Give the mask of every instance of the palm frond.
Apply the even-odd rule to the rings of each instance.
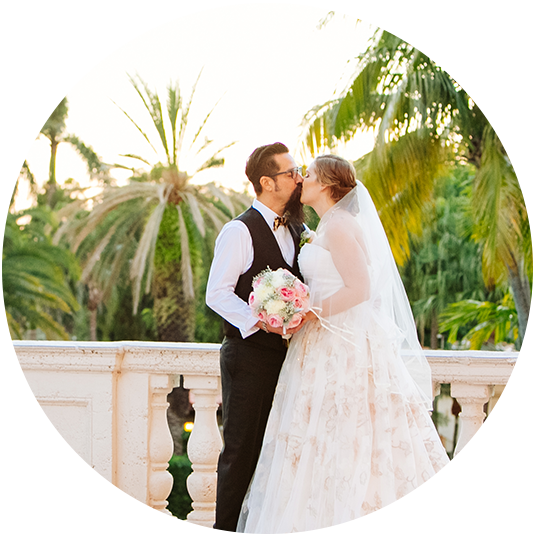
[[[146,108],[150,115],[159,136],[169,162],[170,160],[170,156],[169,147],[167,141],[163,117],[162,106],[158,94],[150,89],[147,83],[138,76],[138,81],[133,77],[129,75],[129,80],[141,98]],[[142,87],[145,92],[145,97],[141,88]]]
[[[102,254],[104,250],[108,245],[116,230],[118,225],[117,221],[108,231],[104,237],[99,243],[92,253],[90,257],[84,265],[81,277],[82,281],[87,283],[88,279],[89,279],[95,265],[99,261]]]
[[[179,205],[177,205],[179,228],[179,232],[181,247],[181,271],[182,275],[183,291],[186,297],[191,300],[194,298],[193,276],[191,264],[191,258],[188,234],[182,211]]]
[[[357,163],[357,168],[375,203],[390,242],[395,259],[399,265],[403,265],[409,254],[409,233],[420,233],[422,211],[432,195],[435,180],[445,167],[445,149],[438,140],[432,144],[417,133],[407,133],[395,143],[385,144],[381,152],[373,152]]]
[[[159,203],[155,208],[149,218],[144,230],[130,268],[130,277],[133,282],[133,312],[136,313],[138,307],[141,289],[141,285],[147,264],[147,260],[149,260],[149,272],[152,273],[152,266],[154,262],[154,255],[151,255],[154,251],[160,225],[167,202],[167,198],[164,194],[164,186],[160,186],[163,187],[159,191],[161,198]],[[149,283],[151,278],[148,278]]]
[[[214,206],[207,203],[200,202],[200,206],[204,209],[206,214],[212,222],[216,231],[219,233],[228,219],[226,215]]]
[[[515,341],[519,336],[517,314],[512,296],[508,293],[499,304],[486,301],[467,300],[452,304],[440,315],[440,331],[449,331],[448,341],[454,344],[458,338],[458,332],[462,327],[476,323],[466,334],[465,339],[469,340],[471,349],[481,349],[482,345],[494,335],[495,344],[511,339]]]
[[[147,160],[145,159],[140,156],[133,154],[120,154],[120,156],[125,157],[126,157],[138,160],[150,166],[152,164]],[[132,168],[128,168],[124,166],[121,166],[121,168],[125,168],[131,170],[132,170]],[[120,166],[118,165],[113,165],[116,166]]]
[[[167,109],[172,131],[172,154],[171,165],[177,165],[177,119],[181,106],[182,101],[180,93],[180,89],[178,84],[174,87],[170,84],[168,87],[168,92]]]
[[[122,272],[129,264],[133,256],[133,250],[135,251],[136,244],[135,237],[138,231],[138,227],[134,226],[129,227],[123,222],[118,229],[117,235],[121,236],[121,245],[113,249],[105,259],[100,261],[99,265],[94,272],[94,276],[102,286],[103,302],[106,303],[111,296],[116,287]]]
[[[184,195],[188,203],[188,206],[194,222],[203,238],[206,233],[205,227],[204,220],[200,210],[200,206],[195,195],[195,191],[191,192],[187,191],[184,191]]]
[[[97,204],[85,219],[81,220],[78,224],[72,227],[70,236],[73,251],[77,251],[80,245],[87,236],[95,230],[95,229],[109,213],[122,204],[127,201],[142,197],[147,201],[157,199],[158,195],[158,185],[142,183],[134,183],[124,187],[109,188],[105,193],[104,198],[101,203]]]
[[[205,117],[197,131],[194,136],[192,141],[190,145],[190,149],[192,149],[197,140],[209,119],[221,100],[221,97]],[[202,149],[204,149],[205,145]]]
[[[197,169],[196,174],[203,170],[215,167],[222,166],[225,162],[223,158],[218,157],[220,153],[232,146],[237,142],[233,141],[217,150],[214,154],[210,157]],[[203,146],[200,151],[201,151],[207,147]]]
[[[523,241],[520,228],[517,224],[519,220],[519,208],[524,206],[523,198],[517,180],[504,156],[501,143],[489,124],[484,131],[482,158],[482,164],[476,175],[475,180],[474,208],[477,224],[474,235],[475,239],[484,241],[483,262],[484,277],[488,285],[505,282],[507,278],[506,267],[514,267],[517,263],[518,251]]]
[[[220,200],[229,210],[232,217],[236,216],[235,215],[235,209],[233,204],[230,198],[222,189],[218,187],[213,183],[209,183],[205,185],[210,191],[214,197]]]
[[[10,334],[12,340],[23,339],[24,330],[22,326],[14,317],[10,312],[6,310],[6,317]]]
[[[93,149],[93,148],[87,145],[83,142],[76,135],[70,134],[65,136],[64,140],[73,146],[81,157],[85,160],[90,177],[93,179],[97,178],[106,181],[110,180],[109,172],[110,168],[110,165],[105,164]]]
[[[151,142],[148,136],[128,113],[113,101],[112,101],[125,115],[133,124],[142,135],[156,154],[158,154],[158,152],[154,146]],[[143,96],[138,92],[143,101],[147,108],[147,105]]]
[[[190,97],[185,107],[182,108],[178,140],[176,149],[177,155],[181,154],[182,147],[186,132],[186,127],[188,123],[188,119],[191,107],[198,83],[202,75],[203,69],[201,69],[191,91]]]

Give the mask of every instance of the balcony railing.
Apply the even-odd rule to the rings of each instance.
[[[106,343],[84,342],[14,341],[14,347],[30,387],[50,420],[76,452],[99,473],[119,488],[147,505],[166,513],[167,499],[172,487],[172,478],[166,468],[173,453],[173,442],[167,422],[167,396],[183,376],[185,387],[193,393],[195,417],[194,427],[186,449],[194,470],[186,482],[194,510],[187,516],[190,522],[211,527],[214,521],[217,460],[222,444],[216,417],[219,393],[219,344],[202,344],[138,342],[122,342]],[[441,384],[450,384],[451,394],[461,406],[459,417],[461,428],[454,454],[458,453],[478,430],[485,418],[484,406],[487,402],[489,412],[509,378],[518,356],[515,352],[449,351],[426,351],[431,366],[435,391],[438,395]]]

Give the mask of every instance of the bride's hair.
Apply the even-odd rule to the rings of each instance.
[[[322,155],[315,158],[313,163],[319,183],[330,187],[330,196],[336,203],[340,200],[356,186],[356,174],[353,165],[345,159],[336,155]]]

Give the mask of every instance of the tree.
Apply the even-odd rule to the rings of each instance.
[[[19,192],[21,181],[26,182],[30,195],[37,199],[38,193],[38,186],[34,176],[29,167],[27,161],[24,161],[23,165],[16,182],[15,185],[10,202],[9,209],[10,213],[15,210],[15,202]]]
[[[58,146],[62,141],[71,144],[85,161],[87,165],[89,173],[92,179],[98,178],[105,182],[109,181],[109,166],[103,163],[96,153],[76,136],[65,132],[66,125],[65,124],[68,113],[68,105],[67,98],[63,98],[41,129],[40,134],[43,134],[50,141],[51,153],[49,164],[49,175],[48,180],[45,186],[46,194],[46,204],[53,209],[56,206],[57,200],[56,159]]]
[[[374,129],[376,134],[374,150],[358,162],[357,167],[376,204],[389,238],[397,263],[402,264],[410,254],[409,239],[411,233],[420,233],[423,210],[432,197],[435,181],[451,162],[461,161],[475,166],[473,209],[476,218],[474,235],[483,245],[483,273],[486,284],[491,287],[506,282],[511,286],[519,315],[521,339],[524,334],[528,317],[532,276],[532,251],[526,207],[513,168],[497,135],[477,105],[450,76],[419,50],[388,32],[377,30],[366,51],[358,57],[358,72],[342,96],[312,110],[305,116],[306,133],[304,143],[313,154],[320,148],[331,148],[339,141],[349,140],[359,130]]]
[[[20,339],[24,338],[27,331],[42,330],[48,339],[60,338],[66,340],[70,339],[59,318],[59,313],[73,314],[78,308],[78,304],[69,285],[69,277],[76,278],[78,274],[78,265],[73,255],[66,249],[52,245],[50,238],[44,232],[44,224],[48,223],[53,216],[48,212],[38,208],[15,215],[8,212],[4,238],[2,258],[2,272],[5,308],[11,336]],[[31,221],[25,225],[19,225],[16,221],[22,217],[30,217]]]
[[[471,327],[463,338],[470,343],[470,349],[479,350],[489,340],[493,337],[495,344],[508,343],[516,343],[518,350],[519,327],[518,316],[512,295],[508,292],[499,303],[486,301],[467,300],[451,304],[440,316],[440,330],[449,331],[448,342],[455,343],[459,338],[459,330],[469,325]]]
[[[474,224],[474,220],[471,208],[471,186],[474,175],[474,168],[469,165],[457,165],[447,175],[436,182],[432,201],[428,202],[423,213],[422,234],[410,234],[410,257],[401,269],[401,275],[410,299],[420,334],[421,344],[425,345],[424,331],[428,329],[430,333],[429,345],[433,349],[438,348],[439,317],[451,303],[464,300],[488,300],[499,292],[491,292],[486,289],[482,275],[482,249],[471,237]]]
[[[133,288],[133,312],[137,311],[141,294],[152,292],[154,315],[159,339],[165,341],[193,341],[195,332],[195,312],[194,293],[200,260],[200,246],[207,236],[207,229],[220,230],[224,223],[246,207],[249,201],[245,195],[225,192],[213,184],[198,186],[191,183],[191,178],[201,170],[223,165],[224,161],[219,155],[225,147],[204,157],[213,142],[208,139],[201,141],[200,136],[212,112],[209,112],[191,139],[188,152],[203,157],[200,164],[192,174],[178,167],[184,156],[183,147],[186,139],[189,114],[196,85],[187,101],[183,100],[178,83],[167,86],[166,117],[159,97],[142,79],[130,77],[131,82],[151,117],[152,124],[160,142],[164,158],[152,166],[148,173],[125,165],[117,165],[131,170],[133,174],[128,185],[119,187],[106,185],[100,193],[90,198],[90,211],[86,208],[84,200],[76,201],[59,212],[64,224],[58,231],[55,241],[65,236],[82,261],[82,280],[103,286],[103,297],[109,293],[125,263],[130,265],[129,274]],[[157,155],[159,155],[149,136],[130,115],[123,111]],[[151,166],[147,159],[133,154],[126,154],[122,156]]]

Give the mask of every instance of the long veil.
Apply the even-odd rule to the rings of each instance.
[[[428,408],[432,410],[433,394],[430,367],[419,342],[412,310],[385,232],[372,199],[367,189],[361,182],[357,180],[357,186],[331,208],[322,218],[317,228],[315,241],[320,240],[330,220],[340,211],[345,211],[351,215],[361,233],[365,251],[368,258],[370,285],[370,297],[366,303],[366,316],[362,321],[366,326],[370,322],[382,328],[382,336],[389,341],[395,354],[400,357],[417,388],[418,397]],[[320,323],[327,329],[338,334],[346,341],[351,343],[361,341],[358,337],[366,327],[361,326],[348,326],[346,317],[331,316],[329,310],[325,308],[319,315]],[[388,377],[377,371],[374,382],[379,385],[389,383]],[[311,305],[319,304],[319,299],[316,295],[322,290],[311,289]]]

